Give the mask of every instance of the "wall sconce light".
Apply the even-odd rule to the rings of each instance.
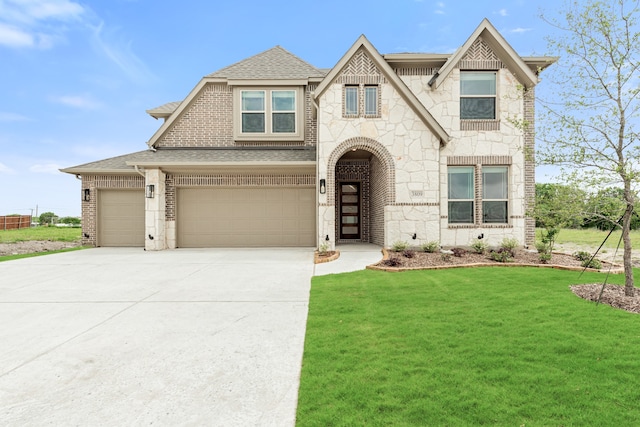
[[[329,241],[330,239],[328,233],[325,238],[325,241]]]
[[[149,184],[151,185],[147,185],[145,191],[145,197],[148,198],[153,198],[155,189],[153,184]]]
[[[326,180],[324,179],[320,179],[320,189],[319,187],[320,194],[325,194],[326,192]]]
[[[415,240],[417,239],[417,233],[415,233],[412,235],[412,239]]]
[[[83,190],[83,201],[88,202],[90,201],[90,188],[89,190],[88,188]]]

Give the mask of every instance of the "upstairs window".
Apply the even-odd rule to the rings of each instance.
[[[236,140],[255,141],[263,140],[300,141],[304,139],[304,107],[301,103],[301,99],[305,99],[301,88],[261,88],[235,88],[234,136]]]
[[[378,86],[365,86],[365,116],[378,116]]]
[[[358,106],[359,102],[359,86],[345,86],[345,98],[344,102],[345,107],[344,114],[347,116],[359,116],[359,110]]]
[[[462,71],[460,74],[460,92],[461,96],[460,103],[460,118],[464,120],[480,120],[485,119],[492,120],[496,120],[496,72],[480,72]]]

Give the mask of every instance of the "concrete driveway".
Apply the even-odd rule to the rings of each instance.
[[[0,263],[0,424],[9,426],[48,425],[156,425],[285,426],[294,424],[311,276],[314,270],[312,249],[186,249],[148,253],[140,249],[100,248]]]

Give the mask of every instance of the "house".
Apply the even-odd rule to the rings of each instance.
[[[416,246],[436,240],[445,246],[466,246],[481,236],[491,245],[509,236],[526,245],[534,242],[534,220],[526,215],[534,200],[534,96],[539,72],[555,61],[552,57],[520,57],[486,18],[454,54],[395,53],[383,55],[362,35],[331,70],[318,69],[278,46],[205,76],[182,101],[169,103],[147,111],[151,116],[164,121],[142,151],[61,170],[82,178],[83,244],[98,246],[137,246],[152,250],[192,247],[334,246],[343,242],[368,242],[387,247],[400,240]]]

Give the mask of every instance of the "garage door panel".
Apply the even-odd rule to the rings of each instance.
[[[144,237],[145,231],[145,211],[144,194],[142,190],[99,190],[98,197],[98,246],[128,247],[143,247],[145,243]]]
[[[182,188],[177,190],[177,221],[178,247],[248,247],[271,246],[315,246],[315,192],[313,188]]]

